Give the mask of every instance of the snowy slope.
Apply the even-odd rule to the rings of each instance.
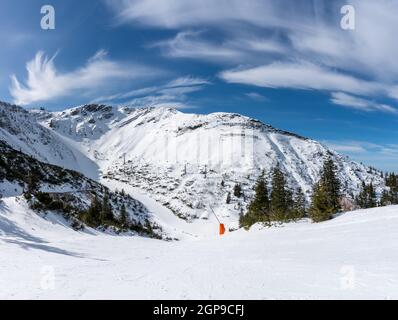
[[[19,201],[34,209],[37,214],[55,213],[63,217],[68,221],[67,225],[76,229],[82,229],[85,225],[84,213],[88,208],[95,197],[101,204],[104,196],[108,195],[108,202],[112,209],[114,218],[118,219],[122,204],[125,206],[128,224],[123,231],[129,230],[131,234],[138,234],[160,237],[164,235],[151,215],[143,204],[130,196],[122,192],[110,191],[98,182],[90,179],[77,172],[41,162],[28,155],[14,149],[4,141],[0,140],[0,201],[2,197],[23,196]],[[115,224],[108,226],[97,224],[103,230],[120,231],[120,227]]]
[[[69,145],[64,138],[56,134],[52,131],[42,126],[38,123],[34,112],[30,112],[18,106],[0,102],[0,139],[6,142],[14,148],[34,157],[43,162],[61,166],[66,168],[83,172],[91,177],[95,178],[98,174],[95,163],[87,158],[84,154],[79,151],[79,148],[75,148]]]
[[[98,165],[106,181],[118,180],[143,189],[180,216],[187,219],[209,216],[209,205],[213,206],[217,214],[229,221],[236,221],[240,212],[244,211],[252,193],[252,188],[258,176],[263,169],[269,175],[277,164],[290,176],[289,184],[292,189],[301,188],[309,198],[314,182],[318,181],[324,158],[330,153],[339,167],[339,177],[342,182],[345,193],[355,196],[359,191],[362,181],[375,184],[379,193],[385,185],[379,172],[357,163],[328,149],[318,142],[279,130],[255,120],[237,114],[217,113],[207,115],[185,114],[171,108],[144,108],[140,109],[92,105],[88,105],[42,116],[42,123],[81,148],[84,153]],[[231,204],[226,206],[225,199],[236,183],[241,183],[246,197],[238,199],[233,197]]]
[[[227,234],[223,238],[211,237],[172,242],[130,237],[116,237],[103,234],[75,232],[63,226],[63,220],[50,215],[44,219],[33,213],[15,198],[7,198],[0,206],[0,299],[96,299],[274,299],[398,299],[398,206],[351,212],[321,224],[312,224],[305,221],[276,228],[261,230],[256,226],[249,232],[242,230]]]

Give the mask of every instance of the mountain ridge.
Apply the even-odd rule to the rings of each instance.
[[[229,221],[236,222],[239,215],[243,213],[253,194],[253,187],[257,178],[263,170],[269,179],[272,169],[278,164],[286,174],[289,186],[293,192],[298,188],[302,189],[308,200],[311,195],[313,185],[319,178],[324,158],[330,155],[336,162],[344,193],[353,200],[360,190],[362,182],[374,184],[379,195],[385,187],[381,172],[356,162],[331,150],[315,140],[275,128],[258,120],[235,113],[218,112],[205,115],[184,113],[174,108],[166,107],[156,108],[152,107],[134,108],[127,106],[112,106],[93,104],[88,104],[56,112],[41,110],[31,110],[26,112],[49,136],[58,137],[63,147],[74,154],[79,153],[78,161],[71,159],[69,165],[84,173],[89,169],[98,172],[98,176],[105,180],[117,180],[142,189],[182,218],[190,220],[197,218],[208,218],[209,206],[213,206],[217,214]],[[226,204],[227,194],[233,194],[233,189],[236,184],[241,184],[244,196],[239,198],[232,196],[231,204]],[[90,164],[85,166],[78,163],[81,159]]]

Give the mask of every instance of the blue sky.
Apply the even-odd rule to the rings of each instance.
[[[29,107],[43,106],[54,111],[75,105],[92,102],[141,106],[175,106],[186,112],[205,113],[220,111],[236,112],[257,118],[276,127],[319,140],[354,159],[387,170],[398,170],[398,44],[395,39],[395,32],[398,28],[398,3],[392,0],[313,1],[309,0],[188,1],[184,0],[67,0],[1,0],[0,8],[0,99]],[[55,8],[56,30],[42,30],[40,9],[47,3]],[[355,8],[355,30],[342,30],[340,26],[342,6],[348,3]]]

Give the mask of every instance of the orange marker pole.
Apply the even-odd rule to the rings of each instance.
[[[216,218],[219,223],[219,233],[221,236],[225,234],[225,225],[222,223],[221,222],[215,213],[211,206],[209,206],[212,212]]]
[[[225,225],[221,223],[220,226],[220,231],[219,229],[220,235],[224,235],[225,233]]]

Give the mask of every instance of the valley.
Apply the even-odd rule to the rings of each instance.
[[[185,114],[170,108],[135,108],[88,105],[57,112],[24,109],[7,104],[0,104],[0,135],[3,151],[0,212],[0,299],[303,299],[320,298],[365,299],[369,298],[386,299],[397,297],[398,272],[397,237],[395,230],[398,226],[397,206],[391,206],[336,214],[333,220],[315,224],[306,218],[293,223],[276,224],[270,227],[255,223],[249,231],[239,227],[239,218],[245,211],[254,194],[253,188],[261,171],[269,178],[275,165],[287,174],[289,188],[302,188],[308,202],[313,184],[320,177],[324,157],[329,156],[335,161],[344,194],[354,199],[360,192],[362,183],[372,183],[379,197],[386,188],[382,172],[355,162],[313,140],[279,130],[252,119],[238,115],[221,113],[206,115]],[[78,219],[83,228],[75,228],[72,220],[83,217],[78,204],[72,216],[52,207],[62,205],[52,195],[72,194],[74,203],[80,203],[83,210],[89,210],[94,196],[84,191],[93,191],[102,200],[108,196],[114,216],[111,228],[107,220],[90,225]],[[49,202],[37,210],[25,196],[32,172],[38,179],[34,199],[50,194]],[[122,203],[126,205],[132,229],[128,230],[120,224]],[[219,223],[209,209],[213,209],[226,228],[225,236],[218,235]],[[240,186],[241,194],[235,195],[236,185]]]

